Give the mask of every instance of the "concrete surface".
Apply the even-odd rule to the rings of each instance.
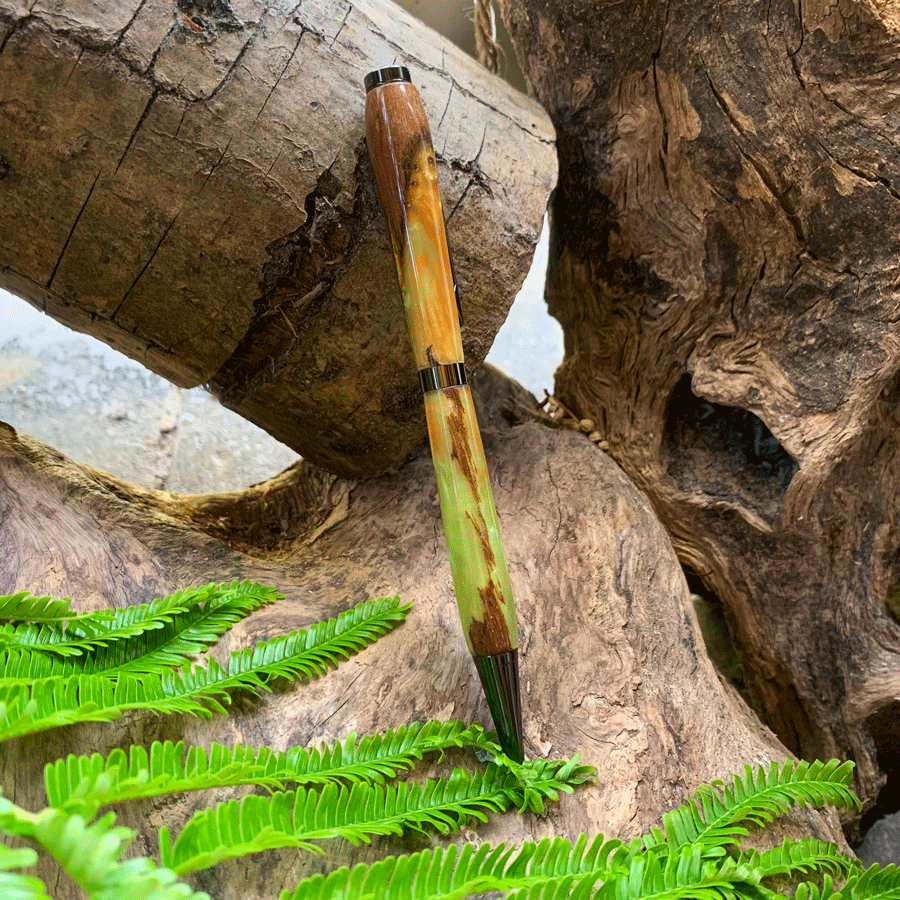
[[[145,487],[190,493],[241,489],[276,474],[295,461],[296,454],[247,421],[221,406],[202,389],[182,390],[91,337],[73,332],[12,295],[0,291],[0,419],[70,456]],[[545,239],[541,241],[534,265],[488,358],[542,398],[544,389],[552,390],[553,373],[562,357],[562,336],[558,324],[548,316],[542,297],[547,248]]]
[[[874,823],[866,835],[862,844],[856,851],[863,864],[868,867],[876,863],[881,865],[894,864],[900,864],[900,813],[893,813]]]

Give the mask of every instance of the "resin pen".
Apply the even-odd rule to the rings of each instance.
[[[366,75],[366,137],[380,200],[387,221],[413,352],[420,377],[452,577],[462,624],[505,755],[521,762],[523,758],[520,690],[518,672],[518,635],[514,604],[482,442],[465,370],[455,280],[450,261],[430,131],[424,107],[405,67],[395,65]]]

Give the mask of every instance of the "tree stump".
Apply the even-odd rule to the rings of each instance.
[[[893,95],[900,73],[900,25],[892,8],[862,0],[842,4],[653,2],[550,5],[533,0],[504,0],[501,4],[531,90],[548,110],[559,135],[560,183],[553,197],[547,303],[564,328],[567,353],[556,380],[556,395],[576,416],[592,418],[614,457],[650,498],[681,559],[722,605],[741,653],[747,688],[760,715],[790,749],[806,758],[852,757],[857,763],[858,788],[867,804],[900,807],[900,643],[898,510],[900,319],[897,262],[900,245],[900,169],[896,149],[900,118]]]
[[[427,451],[381,476],[346,482],[302,463],[266,483],[237,494],[182,496],[140,489],[74,462],[5,426],[0,433],[0,551],[19,565],[3,570],[0,592],[64,593],[91,607],[141,602],[190,583],[246,578],[276,585],[287,597],[240,622],[216,647],[216,656],[338,613],[364,598],[397,593],[412,605],[407,622],[321,679],[236,703],[231,714],[205,722],[183,716],[128,715],[111,723],[70,727],[8,743],[0,760],[0,784],[15,785],[15,801],[29,809],[42,807],[42,766],[50,757],[155,740],[264,744],[280,749],[437,718],[490,721],[456,613],[431,464]],[[540,422],[531,395],[487,366],[474,384],[494,486],[522,632],[521,656],[526,755],[562,757],[577,753],[600,772],[600,778],[540,816],[505,816],[478,830],[478,839],[516,841],[585,832],[627,837],[638,835],[704,781],[787,755],[708,661],[678,560],[648,503],[610,459],[582,436]],[[287,851],[233,861],[195,876],[195,884],[220,900],[269,897],[314,871],[405,848],[396,841],[379,841],[368,849],[329,844],[327,860]],[[151,836],[161,823],[175,830],[207,796],[172,798],[121,807],[122,822],[139,830],[138,849],[154,852]],[[836,820],[807,819],[802,827],[841,840]]]

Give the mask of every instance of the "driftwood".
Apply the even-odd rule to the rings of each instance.
[[[622,467],[649,496],[683,561],[722,605],[742,656],[746,687],[761,717],[790,749],[807,758],[851,757],[858,763],[858,788],[867,802],[896,808],[900,794],[900,647],[898,505],[900,350],[898,109],[893,95],[900,76],[900,24],[892,7],[860,0],[844,4],[695,2],[548,4],[534,0],[501,0],[529,87],[547,108],[557,130],[561,173],[553,205],[548,304],[565,329],[566,359],[557,374],[556,394],[577,417],[589,417]]]
[[[6,426],[0,432],[0,553],[19,564],[3,571],[0,591],[65,592],[89,607],[142,601],[188,583],[248,577],[278,586],[287,598],[250,616],[227,635],[218,651],[236,649],[336,613],[365,597],[398,593],[413,606],[406,623],[324,678],[255,699],[239,698],[232,714],[207,723],[186,717],[129,716],[108,724],[72,727],[9,743],[0,757],[0,784],[14,785],[17,804],[41,806],[42,764],[50,756],[158,739],[266,744],[280,748],[442,716],[488,722],[486,706],[457,620],[428,451],[383,476],[345,482],[302,463],[270,481],[238,494],[189,497],[143,490],[71,461]],[[475,382],[485,437],[522,628],[522,667],[527,755],[562,757],[578,753],[601,773],[597,781],[540,816],[504,817],[477,831],[482,840],[524,840],[551,834],[602,833],[627,837],[640,833],[700,783],[752,764],[785,757],[785,751],[716,672],[706,656],[678,561],[647,502],[611,460],[581,435],[549,427],[536,416],[532,396],[489,367]],[[315,868],[371,857],[386,846],[358,849],[331,844],[327,861],[291,851],[222,865],[197,876],[196,883],[218,899],[270,897]],[[139,848],[154,851],[146,840],[161,823],[177,829],[202,797],[123,806],[123,821],[140,831]],[[837,824],[815,820],[802,826],[841,839]]]
[[[465,321],[464,344],[472,365],[483,360],[528,270],[556,172],[552,127],[538,105],[490,76],[467,55],[390,4],[341,0],[285,5],[132,2],[68,3],[62,8],[0,2],[0,284],[66,324],[101,339],[184,388],[205,384],[221,401],[312,461],[344,475],[371,474],[401,459],[425,436],[416,373],[408,346],[394,267],[364,145],[364,76],[370,69],[400,61],[410,68],[431,120]]]
[[[582,435],[548,427],[529,396],[489,369],[478,379],[486,444],[521,622],[526,744],[529,755],[582,755],[603,778],[545,816],[505,819],[479,832],[494,841],[584,830],[628,837],[643,830],[700,783],[785,754],[855,757],[860,791],[871,804],[897,765],[898,548],[895,525],[898,368],[893,106],[873,88],[896,68],[894,25],[863,4],[844,4],[845,22],[817,6],[721,4],[555,4],[510,0],[501,3],[533,92],[547,106],[559,137],[560,183],[553,199],[549,302],[565,329],[567,356],[558,376],[558,398],[597,429],[628,476]],[[362,75],[377,64],[409,63],[434,121],[473,364],[482,358],[526,269],[554,172],[548,120],[390,7],[363,0],[265,7],[253,21],[224,4],[24,9],[0,0],[0,192],[0,282],[69,324],[103,338],[179,384],[207,383],[221,400],[296,448],[310,460],[241,494],[189,497],[141,490],[69,460],[8,428],[0,436],[0,590],[74,595],[87,606],[141,602],[189,583],[243,577],[275,584],[288,598],[234,628],[219,653],[335,613],[366,596],[398,593],[415,604],[408,623],[322,681],[236,705],[235,714],[206,725],[190,719],[130,716],[111,725],[64,729],[3,748],[0,777],[24,806],[39,805],[40,766],[48,756],[166,737],[286,746],[438,716],[485,720],[486,709],[458,628],[418,396],[384,230],[374,199],[362,141]],[[768,730],[709,662],[671,543],[725,612],[743,659],[743,687]],[[197,879],[218,898],[267,896],[320,863],[280,853],[263,864],[231,864]],[[144,840],[158,824],[178,828],[193,800],[124,809]],[[801,827],[840,838],[835,820],[808,820]],[[377,852],[334,847],[333,864]]]

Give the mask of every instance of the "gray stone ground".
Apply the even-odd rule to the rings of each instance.
[[[297,454],[224,407],[201,389],[182,390],[92,338],[72,332],[19,299],[0,291],[0,419],[70,456],[145,487],[188,493],[237,490],[276,474],[294,462]],[[521,382],[539,398],[552,389],[553,374],[562,357],[562,337],[558,324],[548,315],[541,295],[547,248],[544,240],[538,249],[533,268],[487,359]],[[857,852],[866,864],[900,862],[900,813],[876,823]]]
[[[900,864],[900,813],[894,813],[875,823],[869,830],[862,845],[856,851],[863,863],[869,866],[875,863],[886,864]]]

